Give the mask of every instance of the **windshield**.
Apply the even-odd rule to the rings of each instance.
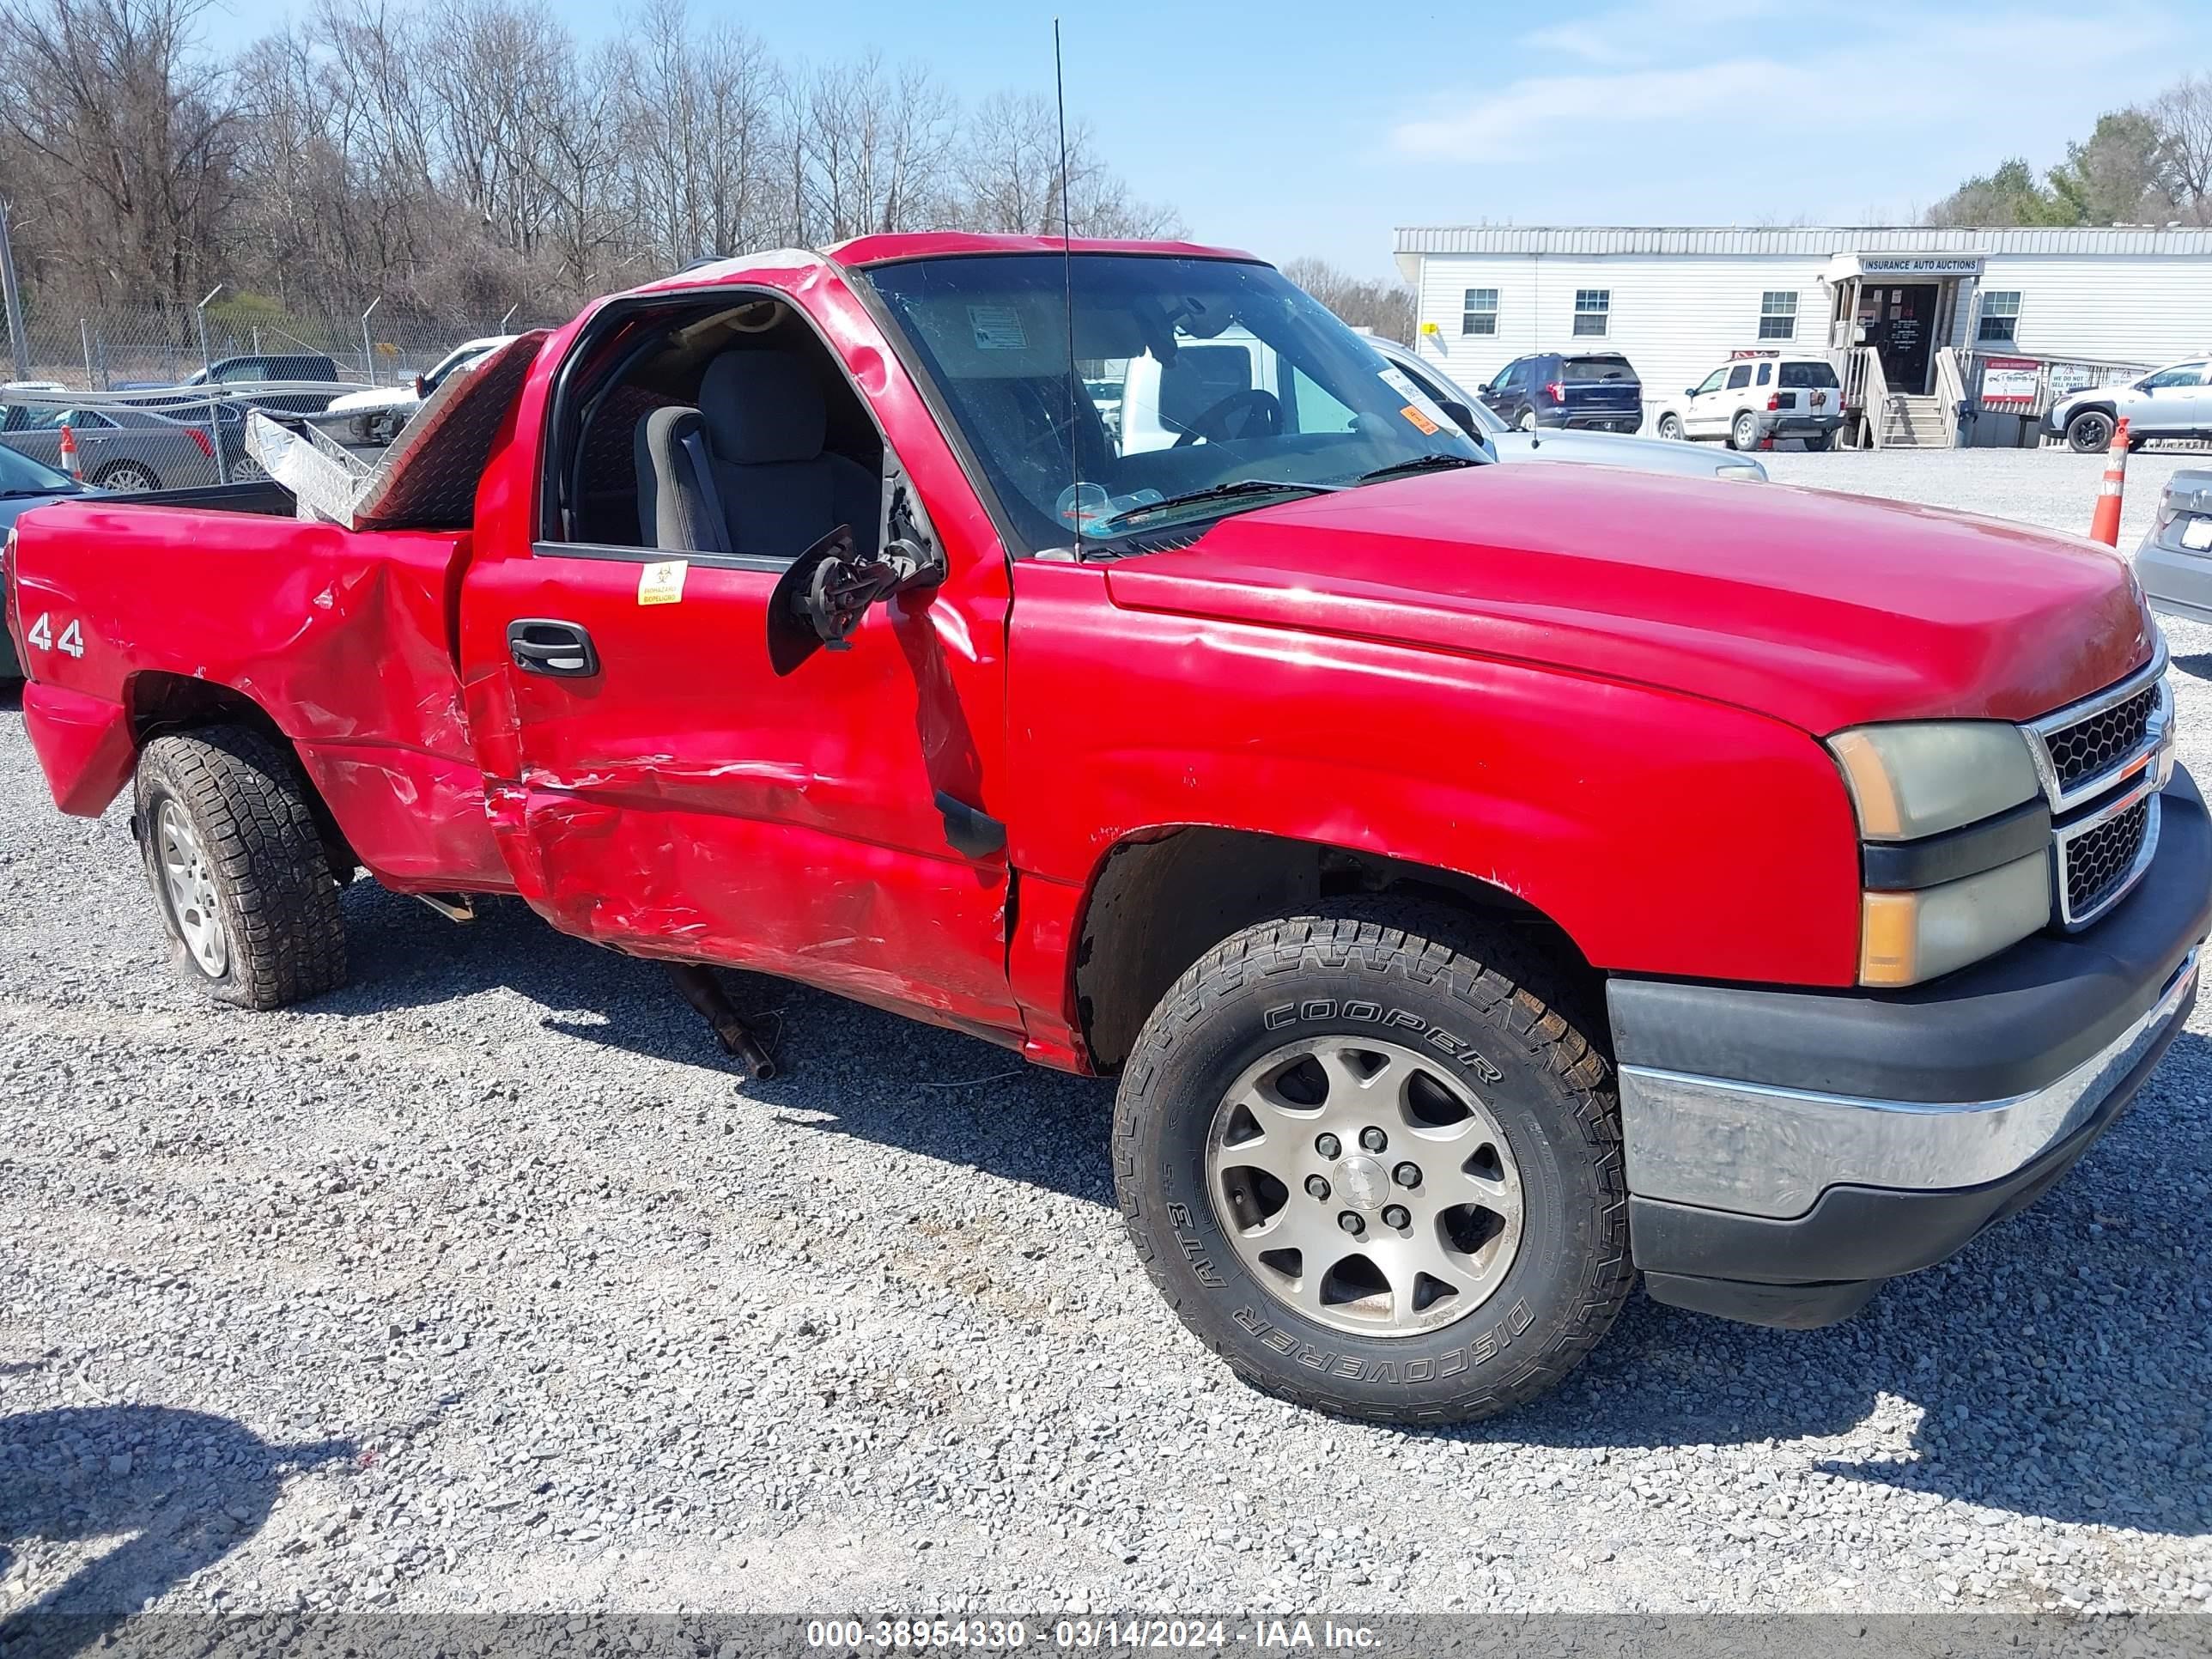
[[[865,273],[940,391],[1017,537],[1029,551],[1067,545],[1079,522],[1085,542],[1204,522],[1431,458],[1471,464],[1487,458],[1413,381],[1311,298],[1267,266],[1223,260],[1115,254],[1021,254],[947,258],[878,267]],[[1066,302],[1073,290],[1073,378]]]
[[[0,496],[73,493],[80,487],[68,476],[4,445],[0,445]]]

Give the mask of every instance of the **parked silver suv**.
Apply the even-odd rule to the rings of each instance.
[[[2144,438],[2212,438],[2212,378],[2208,378],[2209,357],[2199,356],[2166,366],[2135,380],[2079,392],[2055,400],[2044,419],[2046,435],[2063,438],[2077,453],[2097,453],[2109,447],[2118,417],[2129,420],[2131,441]]]

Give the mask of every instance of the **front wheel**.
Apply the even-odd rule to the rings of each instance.
[[[1570,1372],[1610,1328],[1632,1283],[1619,1115],[1604,1061],[1574,1018],[1540,991],[1546,971],[1496,945],[1471,955],[1444,942],[1460,926],[1452,912],[1367,900],[1362,916],[1305,916],[1265,923],[1235,934],[1184,975],[1149,1019],[1125,1070],[1115,1119],[1116,1187],[1130,1236],[1156,1284],[1188,1326],[1249,1383],[1297,1403],[1348,1416],[1407,1424],[1468,1420],[1503,1412],[1546,1393]]]
[[[1656,427],[1657,436],[1662,440],[1679,441],[1686,440],[1686,434],[1681,421],[1672,413],[1661,416]]]
[[[2101,410],[2091,410],[2075,415],[2069,421],[2066,429],[2067,442],[2075,453],[2100,453],[2108,448],[2113,434],[2114,424],[2112,417]]]
[[[273,1009],[337,988],[347,975],[338,885],[301,781],[287,754],[266,736],[240,726],[213,726],[161,737],[147,745],[137,765],[133,824],[179,972],[218,1002],[261,1010]]]

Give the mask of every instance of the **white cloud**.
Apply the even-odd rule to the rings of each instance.
[[[1612,127],[1674,121],[1723,109],[1733,100],[1770,95],[1779,78],[1789,79],[1794,72],[1770,61],[1746,58],[1680,70],[1631,71],[1619,74],[1548,76],[1520,80],[1494,94],[1479,97],[1455,112],[1399,124],[1391,133],[1395,148],[1408,155],[1463,158],[1472,150],[1492,150],[1513,144],[1527,152],[1540,150],[1564,118],[1576,129],[1592,123]]]
[[[1522,36],[1520,44],[1534,50],[1568,55],[1600,65],[1626,65],[1678,53],[1705,34],[1732,29],[1752,20],[1776,14],[1779,0],[1649,0],[1648,3],[1608,9],[1583,20],[1547,26]]]
[[[1525,76],[1493,89],[1435,100],[1431,112],[1399,122],[1389,132],[1390,148],[1404,156],[1455,160],[1510,149],[1523,161],[1639,143],[1662,147],[1717,143],[1727,127],[1685,124],[1739,111],[1753,120],[1758,112],[1796,112],[1790,130],[1808,144],[1832,144],[1841,134],[1984,131],[1991,163],[2021,144],[1990,124],[1984,89],[2046,83],[2051,64],[2064,64],[2077,80],[2085,70],[2108,70],[2110,105],[2154,89],[2169,20],[2155,13],[2138,14],[2124,35],[2099,19],[2013,14],[1996,29],[1967,17],[1901,15],[1866,20],[1848,44],[1785,53],[1770,49],[1674,67]],[[1539,32],[1565,51],[1568,38],[1604,23],[1603,18]],[[2147,78],[2139,88],[2118,77],[2126,64],[2137,64]],[[1971,62],[1971,79],[1947,78],[1942,66]],[[1918,65],[1922,73],[1900,74],[1899,65]]]

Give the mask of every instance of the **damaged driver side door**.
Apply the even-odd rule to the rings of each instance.
[[[954,512],[938,535],[943,579],[872,607],[843,649],[816,649],[794,666],[771,660],[769,612],[792,557],[570,538],[570,521],[551,510],[538,524],[482,538],[501,553],[473,567],[464,587],[465,653],[474,705],[503,702],[511,712],[512,755],[493,789],[493,815],[522,892],[556,927],[635,954],[740,966],[793,978],[1006,1042],[1021,1039],[1005,966],[1010,874],[991,808],[1003,788],[1004,653],[1009,587],[1003,551]],[[549,374],[525,392],[524,431],[535,398],[546,427],[571,412]],[[521,519],[538,504],[528,491],[495,503],[489,481],[480,515]],[[923,475],[957,465],[939,440],[936,453],[906,457]],[[839,381],[858,396],[830,343],[821,342]],[[854,526],[872,545],[880,529]],[[563,465],[557,442],[544,464]]]

